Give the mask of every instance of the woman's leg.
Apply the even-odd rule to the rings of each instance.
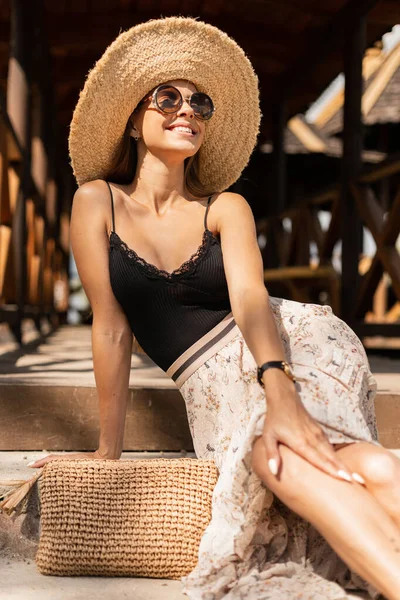
[[[262,438],[258,437],[254,443],[252,455],[252,468],[269,489],[292,510],[311,523],[326,539],[330,545],[349,567],[374,586],[390,600],[400,600],[400,532],[398,528],[369,490],[356,483],[349,483],[332,477],[314,466],[286,446],[280,445],[280,449],[283,465],[277,479],[268,469],[266,450]]]
[[[351,472],[357,472],[364,478],[366,487],[382,506],[386,513],[390,515],[400,530],[400,459],[396,457],[393,453],[385,449],[376,446],[367,442],[361,442],[353,444],[347,444],[335,450]]]

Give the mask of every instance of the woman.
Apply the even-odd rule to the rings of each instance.
[[[353,597],[343,590],[365,589],[374,599],[380,591],[392,600],[400,599],[400,461],[378,443],[373,405],[376,387],[363,346],[354,332],[327,307],[270,297],[264,285],[262,264],[252,211],[243,196],[225,191],[240,176],[256,143],[260,119],[257,75],[240,47],[221,30],[191,18],[168,18],[141,24],[118,36],[88,76],[71,123],[70,155],[79,187],[74,197],[71,221],[71,242],[79,274],[93,311],[92,343],[95,378],[100,402],[101,438],[93,459],[117,458],[121,455],[132,348],[132,331],[145,352],[175,381],[185,401],[197,457],[214,459],[221,473],[213,495],[213,517],[201,541],[198,566],[183,580],[183,591],[192,599],[245,598],[250,600],[310,598],[340,599]],[[35,468],[60,457],[50,455],[32,464]]]

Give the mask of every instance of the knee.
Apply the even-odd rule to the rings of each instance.
[[[388,452],[373,451],[372,453],[364,457],[360,469],[366,481],[373,485],[377,485],[379,486],[392,484],[398,480],[400,473],[399,462],[397,458]]]

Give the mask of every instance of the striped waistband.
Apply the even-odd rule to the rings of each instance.
[[[168,369],[165,374],[172,378],[177,386],[181,387],[188,377],[208,359],[216,353],[219,349],[223,347],[238,334],[240,330],[234,319],[232,311],[226,317],[179,356]]]

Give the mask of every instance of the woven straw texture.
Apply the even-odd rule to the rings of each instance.
[[[184,79],[192,81],[199,91],[208,93],[213,100],[216,110],[212,118],[205,123],[205,137],[199,152],[199,179],[207,188],[216,192],[223,191],[236,181],[247,164],[256,143],[261,119],[259,104],[258,78],[242,48],[225,33],[213,26],[189,17],[169,17],[161,19],[150,20],[121,33],[108,48],[89,73],[75,109],[70,127],[69,150],[73,171],[79,185],[91,180],[107,178],[112,159],[119,153],[124,131],[130,115],[141,99],[154,87],[169,80]]]
[[[39,571],[46,575],[72,576],[76,575],[121,576],[179,579],[190,572],[197,563],[200,540],[211,518],[212,494],[218,478],[218,470],[213,461],[188,458],[175,459],[111,460],[106,461],[82,459],[49,461],[43,468],[41,487],[41,527],[39,545],[35,560]]]

